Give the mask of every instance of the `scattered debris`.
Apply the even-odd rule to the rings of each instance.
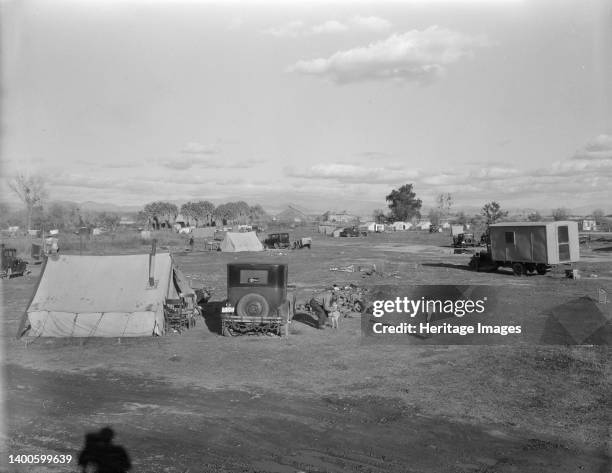
[[[354,264],[353,266],[351,263],[351,265],[344,267],[330,267],[329,270],[332,271],[351,272],[355,272]]]

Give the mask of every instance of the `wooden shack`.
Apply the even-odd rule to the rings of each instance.
[[[575,262],[579,260],[579,235],[577,222],[571,221],[556,221],[552,222],[507,222],[490,225],[491,259],[501,265],[513,263],[552,265]]]

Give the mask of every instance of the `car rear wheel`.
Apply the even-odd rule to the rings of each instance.
[[[236,307],[236,313],[242,317],[264,317],[268,316],[270,308],[268,303],[262,295],[254,293],[250,293],[242,297],[239,301]]]

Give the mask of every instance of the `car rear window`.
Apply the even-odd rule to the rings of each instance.
[[[268,284],[268,276],[269,272],[266,270],[255,270],[245,269],[240,271],[240,284],[247,284],[264,285]]]

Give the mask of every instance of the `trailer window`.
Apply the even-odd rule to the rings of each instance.
[[[570,260],[569,235],[568,226],[558,226],[558,237],[559,257],[560,261],[566,261]]]
[[[505,242],[508,244],[515,244],[515,232],[505,232]]]

